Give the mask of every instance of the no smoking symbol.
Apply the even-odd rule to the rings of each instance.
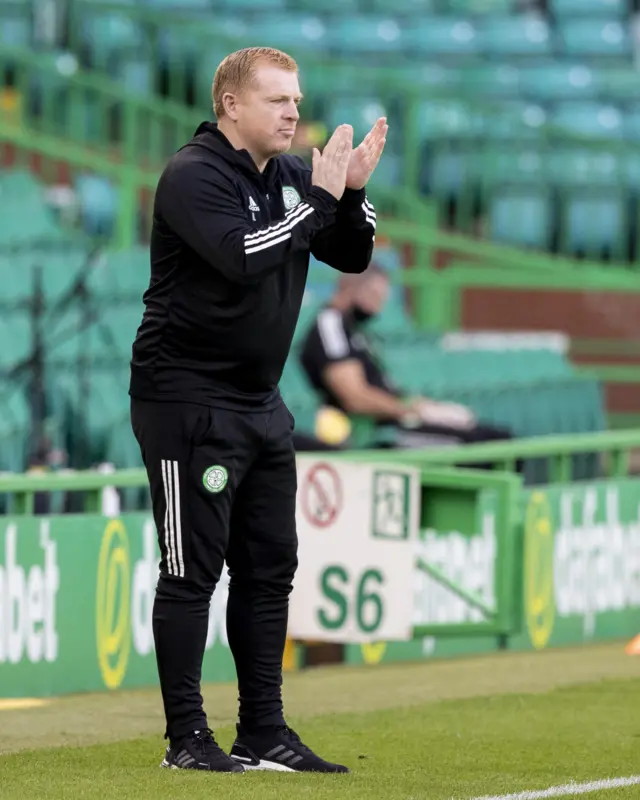
[[[327,527],[335,521],[342,507],[342,488],[340,479],[336,470],[328,464],[317,464],[309,470],[302,488],[302,509],[309,523],[318,527]]]

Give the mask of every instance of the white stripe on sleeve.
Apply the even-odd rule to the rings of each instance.
[[[373,227],[375,231],[376,228],[376,217],[375,212],[370,211],[366,201],[362,204],[362,208],[365,214],[366,221],[370,223]]]
[[[283,231],[289,229],[303,213],[313,209],[306,203],[301,203],[296,208],[291,210],[284,219],[264,230],[246,234],[244,238],[247,246],[255,244],[277,235]]]
[[[326,355],[330,358],[336,359],[344,357],[349,354],[350,350],[349,342],[344,327],[342,316],[336,309],[324,309],[318,316],[317,325],[322,344]]]
[[[245,254],[247,255],[258,252],[272,246],[291,238],[291,230],[296,225],[314,212],[313,208],[305,204],[301,204],[297,207],[305,206],[295,219],[287,220],[286,227],[280,227],[279,230],[263,235],[259,238],[245,243]]]

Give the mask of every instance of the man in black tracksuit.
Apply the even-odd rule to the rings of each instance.
[[[361,145],[353,150],[350,126],[339,126],[322,153],[314,152],[312,172],[299,158],[283,154],[289,147],[298,116],[299,92],[295,62],[284,54],[264,48],[251,48],[228,56],[218,69],[212,90],[219,124],[202,123],[191,141],[171,158],[157,186],[151,244],[151,283],[144,296],[145,312],[133,348],[130,389],[133,426],[148,474],[161,553],[160,573],[153,611],[153,628],[169,743],[162,766],[238,772],[246,768],[340,772],[349,771],[314,754],[285,723],[281,697],[282,661],[287,629],[288,601],[297,564],[297,539],[295,522],[296,468],[292,439],[294,423],[277,387],[289,351],[302,300],[310,253],[340,272],[365,271],[372,254],[376,216],[363,188],[380,157],[387,128],[382,118]],[[227,617],[228,640],[237,668],[240,707],[237,739],[229,756],[219,748],[209,730],[200,692],[201,670],[207,634],[210,599],[226,560],[230,577]]]

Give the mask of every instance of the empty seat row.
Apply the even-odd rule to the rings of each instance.
[[[629,57],[632,52],[630,25],[618,19],[564,18],[553,25],[539,15],[490,16],[479,19],[451,16],[429,16],[416,19],[379,15],[340,16],[330,21],[307,13],[254,14],[244,17],[218,15],[164,26],[161,19],[151,23],[120,12],[91,11],[85,10],[72,40],[89,51],[95,63],[103,65],[114,55],[129,52],[158,53],[167,61],[208,51],[212,46],[223,54],[258,38],[267,45],[286,48],[303,59],[314,52],[347,56],[379,55],[437,56],[540,57],[554,54]]]

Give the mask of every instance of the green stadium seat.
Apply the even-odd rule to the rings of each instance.
[[[599,71],[585,64],[566,64],[562,62],[549,62],[527,67],[521,70],[520,85],[523,94],[533,99],[544,103],[559,100],[591,100],[596,98],[602,88]]]
[[[637,196],[640,192],[640,153],[635,149],[626,149],[623,153],[615,154],[617,166],[617,175],[621,177],[618,182],[619,185],[624,185],[632,189]]]
[[[211,0],[144,0],[145,4],[162,11],[171,11],[179,13],[210,13],[212,9],[211,6]],[[238,0],[239,6],[242,0]]]
[[[29,172],[22,170],[10,170],[0,173],[0,201],[3,207],[3,213],[0,217],[0,247],[21,247],[38,242],[56,243],[65,240],[65,235],[56,220],[53,212],[46,204],[42,188]]]
[[[465,149],[453,149],[446,145],[437,148],[434,153],[424,158],[421,167],[421,187],[426,194],[445,198],[457,194],[476,177],[477,160]]]
[[[127,250],[102,252],[95,262],[88,275],[88,285],[95,299],[94,301],[100,308],[109,307],[120,302],[139,303],[148,287],[150,278],[149,251],[148,247],[141,246]]]
[[[366,95],[377,92],[380,82],[380,72],[374,69],[368,69],[352,62],[344,61],[337,61],[331,65],[330,78],[327,73],[327,66],[323,63],[312,60],[303,64],[299,81],[303,92],[307,97],[322,96],[326,95],[329,87],[338,94],[350,93],[356,85],[360,93]],[[303,107],[303,115],[307,112],[308,100],[305,100]]]
[[[339,125],[347,122],[353,126],[354,132],[354,142],[360,142],[380,116],[386,116],[390,118],[392,109],[387,108],[375,97],[370,98],[354,96],[337,96],[327,101],[327,109],[324,120],[329,130],[332,131]],[[390,133],[387,143],[392,150],[394,137],[390,128]]]
[[[0,317],[0,341],[2,345],[0,349],[0,372],[5,374],[28,358],[32,351],[32,326],[28,314],[25,312],[3,313]]]
[[[638,74],[636,69],[628,63],[613,66],[605,62],[593,66],[602,87],[602,97],[608,102],[616,103],[637,102],[639,94],[638,89]]]
[[[640,105],[635,105],[628,108],[624,114],[624,123],[623,121],[625,138],[636,143],[640,141]]]
[[[461,67],[458,71],[458,88],[461,94],[467,95],[471,98],[476,98],[479,94],[484,97],[509,98],[514,98],[518,96],[520,83],[520,69],[512,64],[503,64],[481,63],[470,67]]]
[[[61,299],[79,279],[87,259],[87,254],[83,246],[61,245],[56,247],[52,245],[47,249],[22,248],[0,257],[0,279],[3,285],[2,300],[3,304],[23,303],[32,298],[36,288],[36,272],[40,270],[45,303],[50,307]]]
[[[435,13],[438,9],[438,4],[437,0],[395,0],[391,2],[388,0],[372,0],[372,6],[373,10],[379,13],[410,14],[421,13]]]
[[[548,118],[547,109],[535,103],[514,100],[505,102],[485,113],[483,119],[483,128],[485,136],[490,140],[506,140],[516,141],[531,140],[531,142],[539,142],[544,135]]]
[[[370,15],[364,16],[344,17],[338,20],[330,28],[331,47],[342,55],[395,53],[402,51],[403,47],[403,29],[394,18]]]
[[[137,246],[127,250],[115,250],[102,252],[90,272],[88,278],[89,285],[96,298],[97,303],[109,305],[122,301],[139,303],[150,282],[150,259],[149,248],[144,246]]]
[[[31,3],[27,0],[4,0],[0,6],[0,44],[15,47],[26,47],[30,46],[32,38],[31,13]]]
[[[216,9],[220,8],[227,11],[242,12],[248,11],[253,12],[268,10],[278,10],[283,9],[286,5],[285,0],[213,0],[213,4]],[[211,3],[211,0],[203,0],[203,2]]]
[[[549,56],[552,51],[551,33],[548,24],[544,19],[537,16],[529,15],[497,17],[490,15],[478,23],[478,39],[480,48],[483,53],[490,57]]]
[[[423,61],[414,60],[409,64],[398,65],[393,68],[393,73],[399,82],[419,88],[439,90],[449,92],[457,89],[461,76],[461,69],[448,65],[431,61]]]
[[[113,58],[121,57],[123,53],[134,53],[143,49],[148,50],[148,44],[143,27],[134,19],[127,15],[125,11],[103,12],[97,6],[95,10],[90,8],[83,13],[82,24],[82,34],[84,44],[91,56],[93,66],[99,69],[106,69]]]
[[[543,249],[549,248],[553,223],[553,209],[549,192],[540,187],[508,187],[493,191],[490,204],[488,225],[491,239],[505,243]]]
[[[550,119],[551,124],[564,134],[575,134],[590,137],[595,137],[607,140],[621,139],[623,135],[623,116],[619,109],[614,106],[583,102],[567,102],[559,103],[552,112]]]
[[[404,31],[404,40],[407,50],[420,55],[426,54],[430,58],[450,56],[458,58],[465,56],[475,56],[479,51],[479,39],[476,25],[470,20],[462,17],[442,16],[435,16],[425,20],[418,20]]]
[[[96,338],[99,343],[100,350],[96,356],[96,360],[103,361],[108,365],[120,363],[128,364],[131,357],[131,348],[139,326],[142,320],[143,309],[141,304],[125,305],[115,305],[111,308],[107,309],[103,307],[103,314],[97,318]]]
[[[167,68],[174,81],[186,82],[188,69],[192,63],[197,71],[195,79],[198,83],[204,79],[200,62],[204,63],[208,87],[208,93],[210,98],[213,71],[209,72],[208,67],[219,53],[226,55],[216,37],[217,29],[224,35],[227,19],[195,18],[190,16],[183,19],[180,24],[160,27],[158,31],[158,52],[162,66]],[[246,25],[240,20],[236,20],[238,37],[246,35]],[[215,67],[220,62],[221,57],[215,63]]]
[[[76,282],[80,280],[81,271],[85,263],[86,255],[82,250],[69,250],[61,252],[53,252],[49,255],[42,254],[29,257],[23,259],[24,269],[29,270],[37,268],[41,268],[42,284],[45,301],[50,308],[56,303],[64,299],[65,295],[71,293]]]
[[[621,255],[626,248],[626,240],[629,220],[626,198],[622,192],[612,190],[609,194],[590,192],[585,196],[585,191],[566,198],[564,211],[565,221],[563,242],[566,248],[572,252],[598,254],[603,251],[612,252]]]
[[[548,155],[543,149],[527,143],[516,144],[507,148],[498,148],[492,143],[486,148],[478,149],[476,158],[484,183],[490,186],[494,184],[528,184],[545,183],[548,179]]]
[[[329,28],[322,19],[315,15],[302,12],[276,13],[265,15],[252,15],[248,22],[249,26],[247,34],[257,39],[266,46],[286,49],[294,55],[316,52],[324,52],[328,45]]]
[[[125,60],[119,61],[116,67],[114,77],[127,87],[127,91],[139,95],[145,99],[153,95],[155,91],[153,70],[150,61],[147,59],[130,58]]]
[[[22,472],[26,468],[29,445],[29,433],[31,426],[31,416],[25,393],[18,387],[4,384],[0,393],[0,401],[3,411],[0,417],[0,471],[15,472]]]
[[[89,436],[90,446],[89,459],[94,464],[106,461],[116,429],[122,431],[129,418],[129,400],[127,392],[127,369],[121,368],[96,369],[92,371],[89,395],[82,398],[82,405],[76,409],[76,415],[86,421],[86,429]]]
[[[422,102],[416,108],[413,123],[416,129],[416,133],[422,141],[442,139],[463,139],[476,137],[482,135],[484,120],[482,113],[467,103],[459,100],[435,99]]]
[[[92,361],[102,349],[102,344],[98,338],[98,327],[96,323],[97,316],[95,312],[93,299],[84,307],[77,302],[62,313],[57,315],[48,323],[47,362],[55,374],[58,369],[70,369],[73,378],[77,380],[76,368],[80,369],[80,363],[84,358],[87,368],[91,368]]]
[[[40,203],[42,202],[42,186],[35,176],[28,170],[18,168],[0,172],[0,191],[7,196],[11,195],[11,197]]]
[[[402,157],[394,153],[385,150],[368,184],[370,190],[374,190],[378,187],[389,189],[402,186],[403,182],[402,177],[403,162]]]
[[[626,0],[549,0],[548,6],[551,13],[555,18],[584,16],[589,18],[600,17],[610,18],[615,15],[621,17],[628,16],[630,9],[630,3]]]
[[[43,206],[35,207],[16,201],[3,209],[3,213],[0,219],[0,246],[4,247],[25,245],[35,241],[56,243],[64,240],[64,235],[57,223],[52,212]]]
[[[582,19],[573,19],[562,22],[559,26],[559,41],[562,53],[568,56],[591,57],[596,56],[631,57],[631,40],[628,26],[616,20]]]
[[[32,287],[31,275],[22,270],[15,267],[15,256],[8,254],[4,254],[0,252],[0,284],[2,287],[2,293],[0,297],[0,302],[3,307],[7,306],[11,308],[16,304],[25,300],[28,296]]]
[[[109,237],[113,234],[119,203],[119,193],[116,187],[105,177],[95,174],[79,174],[75,179],[74,187],[79,207],[80,220],[84,230],[91,236],[100,236]]]
[[[618,187],[627,180],[628,170],[627,160],[618,156],[605,145],[598,149],[589,149],[577,146],[569,147],[561,145],[549,152],[546,156],[549,172],[555,185],[565,187]]]
[[[514,11],[514,4],[513,0],[446,0],[446,9],[453,13],[478,15],[483,14],[505,14]]]
[[[319,13],[339,14],[357,12],[360,8],[360,0],[322,0],[322,4],[315,0],[295,0],[295,7],[308,11]]]

